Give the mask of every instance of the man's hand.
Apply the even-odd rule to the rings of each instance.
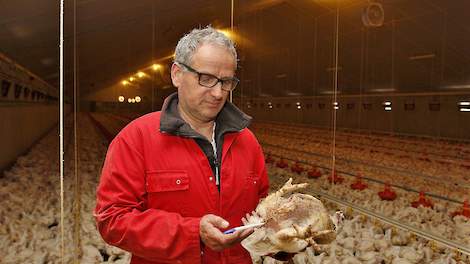
[[[226,248],[228,248],[238,243],[255,231],[252,228],[242,231],[238,231],[231,234],[224,234],[220,230],[220,228],[228,228],[229,223],[221,217],[215,215],[209,214],[202,217],[200,223],[200,236],[201,240],[204,244],[210,248],[215,251],[221,251]]]

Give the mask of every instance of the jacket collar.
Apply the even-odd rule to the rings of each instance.
[[[178,94],[175,92],[166,98],[163,104],[161,112],[160,127],[160,132],[190,137],[201,137],[201,135],[192,129],[189,124],[184,121],[179,114],[177,106],[178,104]],[[244,113],[233,104],[227,101],[224,106],[216,117],[217,129],[222,134],[229,132],[238,132],[247,127],[251,122],[252,118]]]

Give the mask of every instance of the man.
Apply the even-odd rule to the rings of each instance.
[[[234,76],[237,66],[237,55],[232,41],[211,27],[194,30],[180,40],[176,48],[175,61],[171,69],[172,83],[179,91],[166,98],[161,111],[148,114],[132,122],[119,133],[109,147],[97,193],[95,215],[99,230],[105,241],[133,253],[131,263],[251,263],[251,258],[239,242],[254,230],[238,231],[232,234],[223,234],[224,230],[241,225],[241,218],[256,208],[260,198],[267,196],[268,182],[262,150],[251,131],[247,127],[252,119],[226,100],[229,94],[236,86],[239,80]]]

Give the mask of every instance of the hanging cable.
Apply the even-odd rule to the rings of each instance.
[[[392,29],[391,52],[391,87],[390,87],[393,92],[395,89],[395,36],[396,32],[394,31],[396,30],[395,26],[396,24],[394,20],[394,17],[392,17],[391,25]],[[394,135],[395,133],[394,124],[393,111],[390,111],[389,115],[389,121],[390,133]]]
[[[363,101],[363,92],[364,72],[364,49],[365,33],[364,28],[361,28],[361,55],[360,74],[359,94],[359,109],[358,126],[360,132],[361,130],[362,115]]]
[[[152,60],[156,59],[155,58],[155,46],[156,32],[155,34],[156,27],[155,8],[155,1],[152,1]],[[156,75],[156,71],[157,70],[153,69],[152,74],[151,94],[152,94],[151,106],[151,110],[152,112],[155,111],[155,89]]]
[[[74,4],[73,8],[74,12],[73,19],[74,17],[73,26],[73,64],[74,62],[73,70],[74,82],[73,86],[74,98],[74,178],[75,182],[74,187],[75,198],[74,219],[74,255],[75,263],[79,264],[82,252],[81,251],[80,221],[81,217],[81,180],[78,171],[79,162],[78,145],[78,114],[77,116],[78,108],[78,103],[77,96],[78,98],[77,71],[77,51],[76,42],[77,33],[76,24],[76,0],[72,3]]]
[[[242,83],[240,86],[240,104],[239,106],[242,111],[243,111],[243,107],[244,103],[245,103],[243,99],[244,95],[244,86]],[[241,37],[240,40],[239,47],[243,47],[243,52],[241,53],[244,53],[245,49],[245,43]],[[244,80],[245,76],[245,72],[244,67],[243,68],[242,66],[240,75],[241,77],[240,79]],[[241,25],[239,28],[239,32],[241,32]],[[242,22],[243,17],[240,18],[241,22]],[[242,25],[245,23],[239,23]],[[246,84],[246,79],[245,82]],[[243,21],[245,21],[244,19]],[[240,34],[241,36],[241,33]],[[240,52],[240,49],[239,50]]]
[[[339,106],[337,102],[338,75],[338,57],[339,35],[339,6],[337,2],[336,14],[336,18],[335,41],[335,59],[334,82],[334,101],[332,105],[333,105],[333,134],[332,157],[332,165],[331,178],[331,182],[333,185],[335,180],[335,176],[336,146],[335,148],[336,142],[336,115],[337,115],[336,111]]]
[[[234,0],[231,0],[231,31],[233,31],[234,23]]]
[[[231,32],[233,35],[234,25],[234,0],[231,0]],[[233,102],[233,93],[234,92],[230,91],[230,102]]]
[[[396,25],[394,20],[392,20],[392,44],[391,69],[391,88],[394,89],[395,89],[395,43]]]
[[[317,27],[318,19],[316,18],[314,18],[314,41],[313,60],[313,96],[316,96],[316,79],[317,61]]]
[[[440,74],[439,85],[441,88],[444,84],[444,80],[446,56],[446,51],[447,45],[446,47],[447,27],[447,12],[443,12],[443,22],[441,34],[441,51]],[[441,122],[441,116],[443,115],[437,115],[437,119],[439,124],[443,124]],[[442,129],[438,129],[438,137],[442,137],[441,130]],[[442,99],[442,95],[439,95],[439,101],[440,103]]]
[[[64,39],[64,0],[60,0],[60,37],[59,42],[60,52],[59,50],[60,57],[60,61],[59,74],[60,78],[59,83],[60,87],[59,112],[59,156],[60,178],[60,236],[61,244],[60,248],[61,254],[61,263],[64,263],[64,257],[65,259],[64,251],[65,247],[64,242],[64,143],[64,130],[63,116],[64,88],[64,68],[63,70],[64,62],[64,45],[63,47]]]

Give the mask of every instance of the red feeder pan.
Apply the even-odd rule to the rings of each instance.
[[[356,182],[354,182],[354,183],[350,185],[352,189],[359,190],[363,190],[367,188],[368,186],[368,185],[362,182],[362,177],[359,173],[356,178]]]
[[[395,191],[392,190],[390,184],[388,183],[386,183],[384,187],[384,190],[380,192],[378,192],[379,197],[383,200],[391,201],[395,200],[397,195],[396,195]]]
[[[339,183],[340,185],[344,180],[344,178],[342,177],[337,175],[336,171],[334,171],[333,174],[328,177],[328,179],[330,183],[333,182],[335,184]]]
[[[450,215],[453,217],[457,215],[461,215],[466,217],[469,218],[470,218],[470,206],[468,200],[465,200],[462,207],[462,210],[454,212]]]
[[[304,168],[299,164],[301,163],[296,162],[291,168],[292,172],[294,172],[298,174],[301,174],[304,170]]]
[[[280,168],[284,168],[288,167],[288,163],[283,159],[281,158],[276,164],[276,166]]]
[[[419,194],[419,198],[418,200],[411,203],[412,206],[416,208],[420,206],[421,204],[424,208],[425,207],[433,208],[433,205],[431,201],[432,200],[426,199],[425,195],[423,191],[422,190]]]
[[[311,169],[308,173],[308,178],[320,178],[321,176],[321,172],[317,169],[314,167],[313,166],[312,171]]]

